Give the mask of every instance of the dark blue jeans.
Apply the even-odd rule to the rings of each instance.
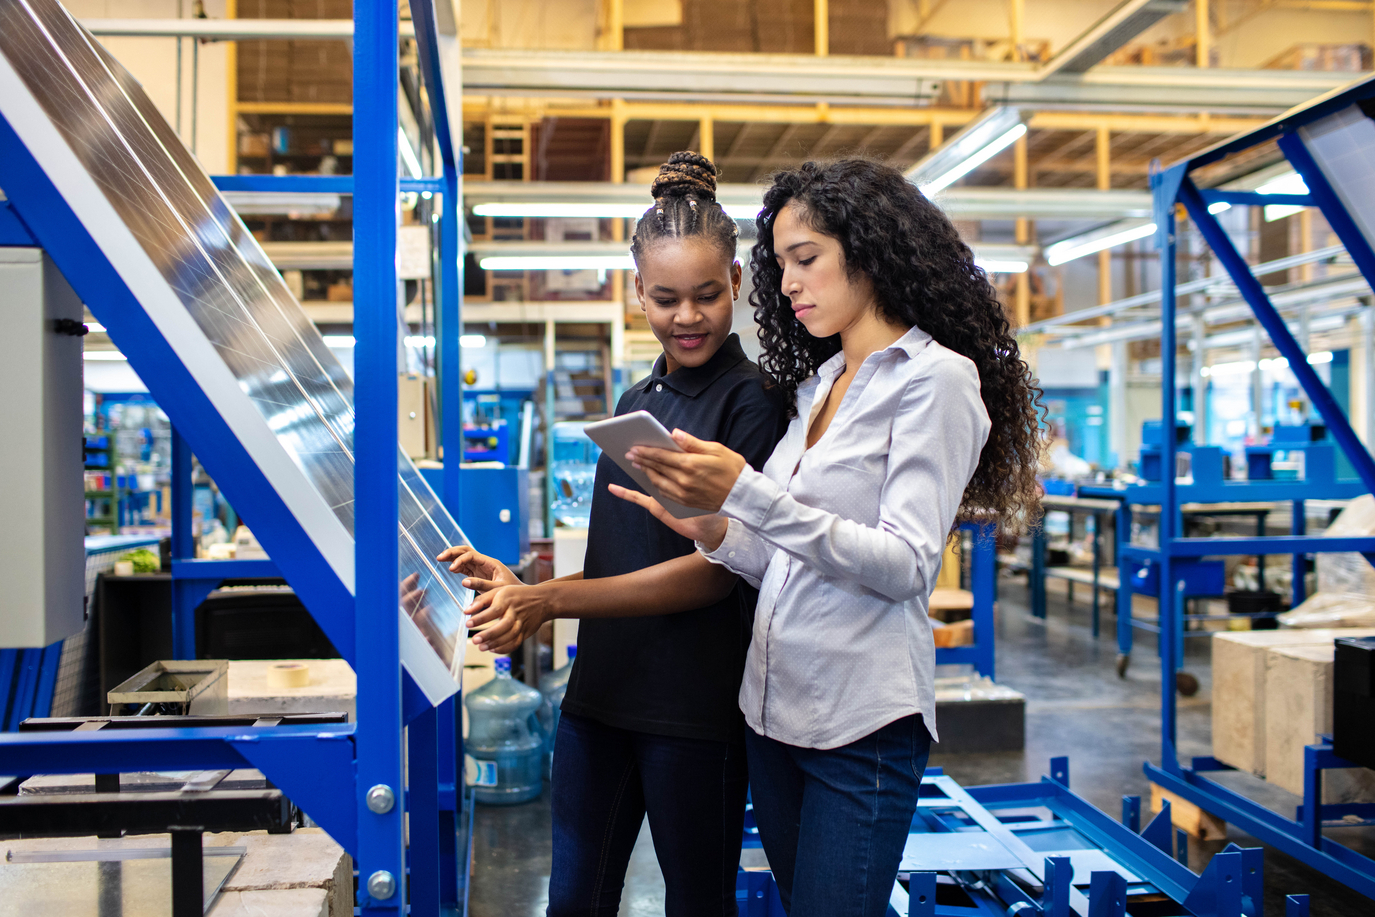
[[[920,715],[912,715],[891,723],[857,741],[835,749],[819,750],[788,745],[746,730],[752,801],[763,847],[780,892],[782,902],[790,917],[884,917],[918,800],[920,782],[929,754],[931,738]]]
[[[560,717],[552,769],[553,854],[547,914],[551,917],[616,916],[628,862],[646,813],[666,888],[665,917],[734,917],[737,913],[735,890],[748,782],[743,744],[668,737],[615,728],[565,712]]]

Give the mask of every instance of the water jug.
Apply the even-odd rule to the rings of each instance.
[[[543,700],[539,692],[513,679],[510,674],[511,663],[509,657],[499,657],[495,663],[495,678],[465,698],[469,716],[469,735],[465,743],[465,769],[468,783],[473,787],[476,802],[501,805],[521,803],[538,797],[542,788],[543,743],[536,714]]]
[[[568,663],[541,679],[539,690],[543,697],[543,702],[540,709],[540,721],[546,740],[544,764],[544,775],[546,779],[550,777],[555,737],[557,733],[561,704],[564,697],[576,654],[576,645],[568,645],[567,650]]]

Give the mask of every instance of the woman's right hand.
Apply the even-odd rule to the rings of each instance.
[[[698,516],[680,519],[671,514],[654,498],[642,492],[628,489],[612,483],[608,488],[611,494],[646,509],[658,520],[680,535],[701,543],[707,552],[715,551],[720,545],[726,534],[728,523],[726,517],[715,514]]]
[[[435,558],[442,562],[450,562],[450,571],[464,574],[463,586],[480,593],[504,586],[525,585],[513,572],[498,560],[478,552],[469,545],[450,547]]]

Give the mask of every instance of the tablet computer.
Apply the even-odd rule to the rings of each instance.
[[[644,471],[637,468],[624,457],[633,446],[650,446],[677,452],[683,451],[673,439],[668,430],[649,412],[641,410],[585,425],[584,431],[599,447],[648,494],[656,498],[667,511],[676,518],[686,518],[711,514],[710,511],[683,506],[663,496]]]

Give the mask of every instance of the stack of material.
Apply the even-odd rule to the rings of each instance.
[[[1303,795],[1303,748],[1331,732],[1335,638],[1342,636],[1367,636],[1375,633],[1369,629],[1293,630],[1220,633],[1213,637],[1213,756],[1227,765],[1259,775],[1294,794]],[[1375,774],[1363,770],[1326,772],[1324,780],[1325,802],[1375,801]]]
[[[1010,688],[996,684],[987,677],[964,677],[936,678],[935,695],[940,742],[933,750],[943,753],[972,753],[996,751],[1021,751],[1025,744],[1025,695]]]

